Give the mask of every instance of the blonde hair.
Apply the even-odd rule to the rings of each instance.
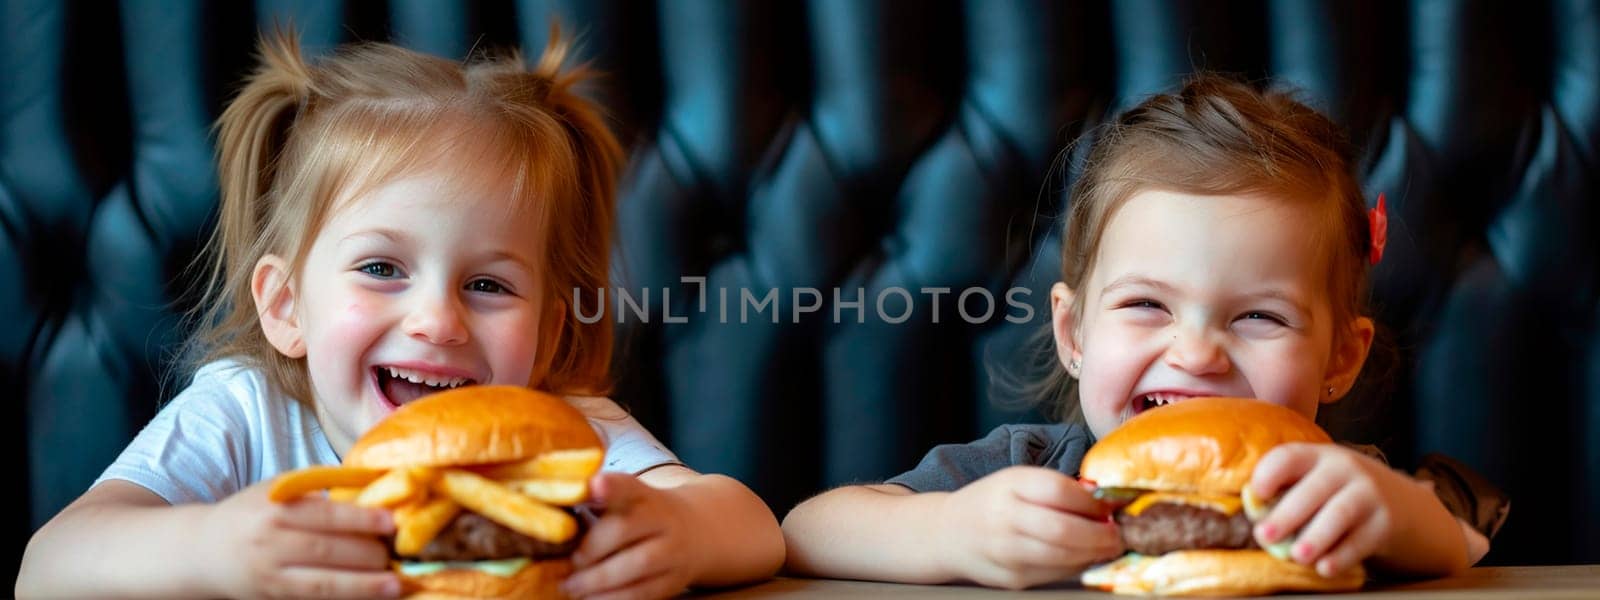
[[[1330,285],[1336,342],[1351,334],[1341,325],[1362,314],[1367,295],[1368,259],[1371,241],[1365,201],[1353,172],[1353,152],[1338,125],[1284,91],[1260,91],[1241,81],[1205,72],[1192,77],[1176,93],[1156,95],[1122,114],[1094,145],[1071,192],[1062,246],[1063,283],[1077,292],[1069,309],[1076,324],[1083,312],[1084,292],[1106,227],[1119,208],[1138,192],[1156,189],[1199,195],[1261,194],[1321,211],[1323,228],[1312,235],[1329,259]],[[1057,416],[1077,415],[1075,388],[1062,366],[1056,363],[1042,392],[1057,399]]]
[[[297,275],[316,235],[340,200],[443,159],[499,175],[517,201],[511,210],[533,215],[541,227],[544,263],[538,268],[545,310],[538,320],[540,356],[528,385],[560,393],[605,394],[612,343],[610,320],[582,323],[574,309],[593,315],[601,308],[600,292],[608,282],[616,174],[623,152],[594,105],[574,91],[591,76],[585,68],[562,69],[567,49],[556,30],[539,62],[529,70],[518,52],[460,63],[380,43],[353,44],[312,65],[303,59],[295,33],[281,30],[260,39],[258,67],[216,123],[221,199],[219,223],[207,247],[208,270],[190,355],[192,366],[230,356],[263,371],[272,385],[293,398],[309,403],[311,395],[304,359],[291,359],[275,351],[260,328],[251,291],[252,271],[267,253],[283,257]],[[444,176],[466,177],[454,169],[444,169]]]

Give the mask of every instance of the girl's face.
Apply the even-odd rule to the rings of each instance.
[[[385,183],[337,210],[317,235],[287,296],[262,308],[261,291],[256,294],[264,328],[281,352],[305,357],[319,420],[335,450],[342,455],[358,437],[399,406],[432,392],[470,383],[529,385],[535,363],[541,294],[536,250],[537,230],[531,218],[508,218],[509,197],[480,189],[460,189],[441,176],[422,174]],[[270,266],[270,256],[257,268],[257,289]],[[274,337],[274,327],[288,334]]]
[[[1131,416],[1151,407],[1196,396],[1251,397],[1288,407],[1314,419],[1318,404],[1342,396],[1358,374],[1372,336],[1372,322],[1362,317],[1351,323],[1335,323],[1328,295],[1328,264],[1315,241],[1318,224],[1313,213],[1291,203],[1253,196],[1195,196],[1150,189],[1132,196],[1106,225],[1092,272],[1083,290],[1071,290],[1058,282],[1052,292],[1053,321],[1060,359],[1079,380],[1078,393],[1086,421],[1096,436],[1101,438]],[[1068,309],[1075,293],[1084,293],[1081,317],[1075,323]],[[1335,348],[1335,327],[1349,330],[1348,341]]]

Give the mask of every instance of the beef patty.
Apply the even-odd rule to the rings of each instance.
[[[1230,516],[1210,509],[1175,503],[1158,502],[1147,507],[1136,517],[1120,512],[1115,517],[1125,545],[1132,551],[1146,555],[1158,555],[1177,550],[1198,549],[1235,549],[1258,548],[1251,534],[1251,524],[1242,511]]]
[[[553,544],[518,533],[476,513],[462,511],[431,541],[415,559],[423,562],[490,560],[527,557],[537,560],[568,556],[576,549],[583,532],[583,519],[578,519],[580,527],[579,534],[563,544]]]

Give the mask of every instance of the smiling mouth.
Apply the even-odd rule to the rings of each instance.
[[[1134,414],[1138,414],[1150,409],[1176,403],[1196,396],[1186,394],[1157,392],[1142,395],[1136,398],[1133,403]]]
[[[410,370],[395,367],[377,366],[372,369],[378,389],[386,402],[395,407],[401,406],[431,394],[451,389],[476,384],[473,379],[458,377],[445,377],[433,376]]]

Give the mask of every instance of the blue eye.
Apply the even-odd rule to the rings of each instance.
[[[393,264],[382,261],[373,261],[359,266],[357,270],[366,274],[381,278],[391,278],[398,275],[398,270]]]
[[[468,285],[468,290],[475,292],[496,294],[509,292],[506,288],[498,282],[488,279],[477,279],[472,281]]]

